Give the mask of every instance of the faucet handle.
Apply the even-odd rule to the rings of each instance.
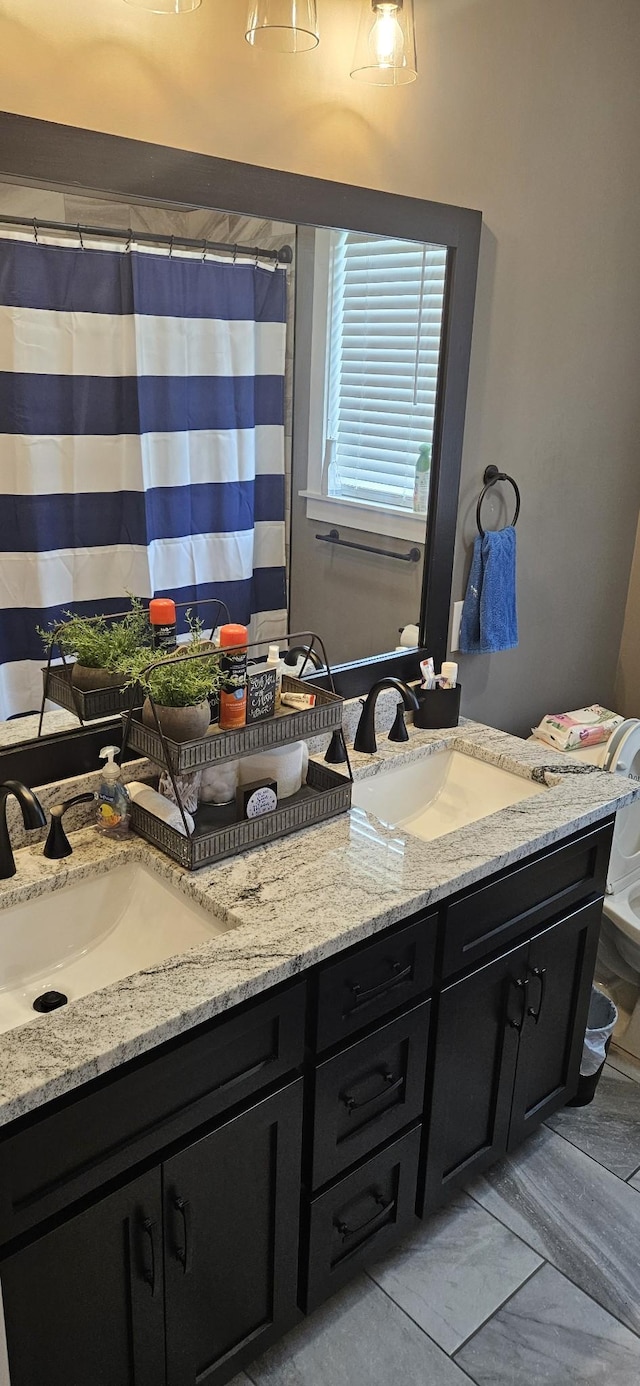
[[[89,792],[75,796],[59,804],[52,806],[50,828],[43,851],[45,857],[56,860],[64,858],[72,854],[72,848],[65,831],[62,820],[63,816],[67,809],[77,804],[95,800],[96,796],[94,792]]]
[[[394,742],[408,742],[409,736],[405,722],[405,708],[403,702],[399,701],[397,705],[395,718],[387,739]]]

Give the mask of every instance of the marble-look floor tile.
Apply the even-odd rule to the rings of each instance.
[[[460,1352],[456,1360],[479,1386],[559,1386],[636,1386],[640,1377],[640,1339],[551,1267],[547,1265],[537,1272],[479,1333]]]
[[[635,1175],[635,1176],[628,1181],[631,1187],[640,1191],[640,1169]]]
[[[362,1278],[322,1307],[247,1370],[255,1386],[392,1386],[468,1386],[467,1377],[371,1280]]]
[[[623,1179],[629,1178],[640,1166],[640,1085],[608,1065],[602,1074],[593,1102],[581,1108],[565,1108],[550,1118],[546,1124],[609,1170]]]
[[[613,1047],[610,1050],[607,1063],[607,1068],[612,1067],[640,1084],[640,1061],[624,1051]]]
[[[251,1386],[250,1378],[242,1372],[237,1376],[236,1376],[230,1384],[230,1386]]]
[[[542,1129],[517,1151],[470,1185],[468,1191],[475,1199],[597,1301],[636,1332],[640,1332],[640,1296],[638,1290],[638,1269],[640,1254],[640,1194],[551,1130]]]
[[[417,1233],[369,1271],[371,1277],[416,1323],[450,1355],[542,1264],[539,1256],[463,1193],[446,1209],[423,1224]]]

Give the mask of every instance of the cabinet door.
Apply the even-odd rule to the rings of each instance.
[[[3,1261],[0,1269],[11,1386],[30,1386],[43,1381],[52,1386],[162,1386],[165,1376],[160,1170],[155,1169]]]
[[[163,1170],[168,1386],[190,1386],[206,1382],[210,1386],[229,1381],[243,1363],[252,1359],[297,1319],[298,1235],[301,1171],[302,1079],[260,1102],[165,1163]]]
[[[602,900],[597,900],[566,917],[531,939],[527,964],[527,1001],[517,1066],[509,1144],[511,1150],[544,1119],[567,1102],[576,1092],[602,913]]]
[[[526,989],[527,944],[520,945],[444,989],[439,1004],[435,1050],[435,1066],[427,1152],[423,1214],[444,1201],[451,1189],[481,1170],[506,1151],[520,1027],[522,1022]]]

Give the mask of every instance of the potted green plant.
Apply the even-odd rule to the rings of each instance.
[[[147,695],[142,710],[142,721],[149,727],[156,729],[155,712],[164,735],[170,740],[178,743],[198,739],[206,734],[211,718],[209,696],[228,683],[222,664],[222,655],[211,642],[203,638],[203,623],[187,610],[186,616],[191,638],[174,652],[159,656],[144,649],[137,651],[134,658],[128,661],[127,671],[130,682],[140,684]],[[207,656],[200,659],[184,660],[180,656],[198,654]],[[156,668],[147,668],[152,663],[156,664]]]
[[[74,658],[70,680],[76,688],[85,692],[125,686],[127,665],[132,657],[146,645],[149,656],[151,639],[147,609],[140,598],[131,597],[131,610],[122,617],[110,622],[105,616],[85,617],[66,610],[63,614],[65,620],[55,628],[48,630],[39,629],[47,654],[56,644],[64,656]]]

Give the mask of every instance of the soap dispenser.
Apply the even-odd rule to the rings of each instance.
[[[106,760],[97,796],[97,816],[96,827],[99,832],[108,838],[122,838],[128,835],[131,804],[129,794],[121,779],[121,768],[115,761],[115,756],[120,752],[117,746],[106,746],[99,754],[101,759]]]

